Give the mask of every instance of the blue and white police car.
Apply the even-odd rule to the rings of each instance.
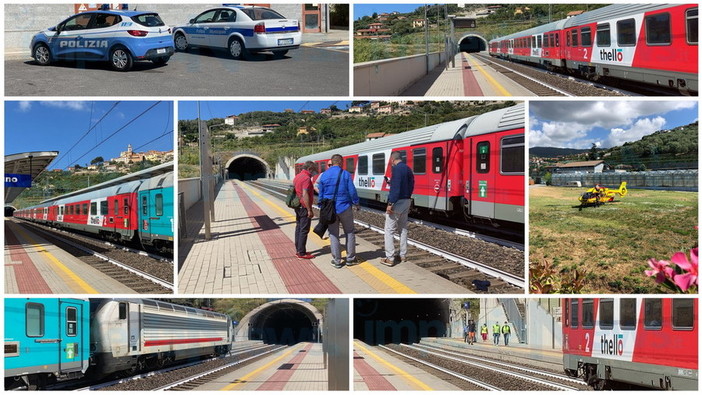
[[[289,50],[299,48],[301,41],[301,33],[298,21],[286,18],[274,10],[265,7],[253,6],[225,6],[205,11],[190,20],[187,25],[174,27],[173,34],[176,50],[185,51],[191,46],[218,48],[228,49],[232,57],[236,59],[246,58],[247,54],[265,51],[271,51],[277,57],[283,57]]]
[[[118,11],[103,10],[79,13],[63,21],[57,25],[40,32],[33,37],[30,47],[32,56],[39,65],[47,65],[56,60],[108,61],[113,69],[120,71],[127,71],[131,69],[134,61],[149,60],[158,65],[165,64],[174,53],[174,46],[170,27],[166,26],[157,13],[140,11]]]

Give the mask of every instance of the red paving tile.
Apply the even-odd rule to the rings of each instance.
[[[21,262],[21,264],[5,262],[5,264],[13,269],[15,276],[19,293],[26,294],[48,294],[53,293],[25,250],[24,247],[13,232],[7,222],[5,222],[5,240],[6,244],[5,248],[10,251],[11,262]]]
[[[396,388],[384,377],[361,357],[358,353],[354,352],[354,368],[360,375],[370,391],[396,391]]]
[[[284,364],[289,364],[293,365],[289,369],[279,370],[274,373],[267,381],[260,386],[257,390],[278,391],[283,390],[295,371],[307,355],[313,344],[308,344],[303,350],[305,352],[301,352]]]
[[[474,73],[473,69],[469,67],[469,64],[464,57],[462,64],[463,79],[464,91],[464,96],[483,96],[483,93],[478,83]]]
[[[258,235],[286,287],[290,293],[307,294],[324,294],[341,293],[339,289],[318,269],[312,261],[298,259],[295,255],[295,247],[293,242],[287,237],[276,223],[266,215],[260,207],[237,185],[233,183],[235,189],[243,206],[244,206],[253,225],[259,228]]]

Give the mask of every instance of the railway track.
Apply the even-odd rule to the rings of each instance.
[[[559,88],[554,85],[546,83],[539,79],[519,71],[514,67],[510,67],[498,63],[487,56],[479,55],[474,54],[474,55],[490,65],[489,66],[533,93],[537,96],[560,96],[571,97],[576,95],[570,93],[566,90]]]
[[[114,246],[83,235],[62,231],[43,225],[16,220],[20,225],[38,233],[62,249],[75,256],[92,267],[119,282],[128,286],[137,293],[148,294],[174,293],[173,279],[173,262],[157,256],[132,249],[125,249],[121,246]]]
[[[475,362],[446,354],[432,351],[412,345],[400,344],[402,345],[378,346],[384,350],[434,370],[439,370],[464,380],[468,380],[486,390],[508,390],[515,391],[532,390],[551,391],[555,390],[564,391],[572,391],[586,388],[565,384],[560,380],[545,376],[508,370],[503,366],[497,366],[481,362]]]
[[[525,285],[523,273],[523,253],[515,253],[504,247],[499,247],[498,252],[503,252],[513,260],[518,260],[515,265],[522,272],[497,267],[493,264],[485,263],[477,259],[471,259],[451,251],[447,248],[437,248],[431,240],[419,240],[415,238],[408,239],[409,249],[407,256],[411,257],[409,262],[423,268],[475,292],[500,294],[505,293],[523,292]],[[368,210],[364,209],[355,214],[356,235],[382,249],[384,244],[384,231],[379,224],[385,219],[377,210]],[[283,184],[276,186],[266,182],[254,181],[249,183],[283,200],[286,195],[282,192],[288,188]],[[415,224],[416,228],[410,229],[410,234],[424,234],[423,237],[430,237],[437,238],[435,227],[421,231],[420,227],[427,225],[423,224]],[[481,291],[473,285],[475,280],[491,282],[488,291]],[[452,244],[457,247],[461,244],[465,244],[466,238],[460,235],[452,235],[456,239]],[[493,257],[493,262],[504,262],[503,257]],[[446,239],[445,235],[440,235],[438,239]],[[481,244],[488,244],[482,240]],[[514,259],[515,255],[520,258]]]

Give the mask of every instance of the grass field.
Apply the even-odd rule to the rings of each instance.
[[[690,248],[697,245],[697,240],[698,194],[691,192],[658,191],[630,189],[628,195],[604,206],[578,209],[578,197],[586,188],[542,187],[529,187],[530,266],[547,259],[563,274],[577,269],[586,273],[586,281],[582,293],[658,293],[666,291],[643,273],[648,268],[647,259],[652,258],[669,260],[670,256],[677,251],[688,253]]]

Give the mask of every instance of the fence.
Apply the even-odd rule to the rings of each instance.
[[[572,181],[580,181],[583,187],[599,184],[610,187],[617,187],[623,182],[627,182],[627,187],[632,188],[653,189],[687,191],[698,191],[698,170],[671,170],[669,171],[627,172],[619,173],[568,173],[562,174],[554,173],[552,176],[552,185],[557,186],[566,186],[567,182]]]
[[[526,327],[524,318],[515,298],[498,298],[503,307],[508,321],[512,324],[515,329],[515,334],[517,338],[520,343],[526,342]]]

